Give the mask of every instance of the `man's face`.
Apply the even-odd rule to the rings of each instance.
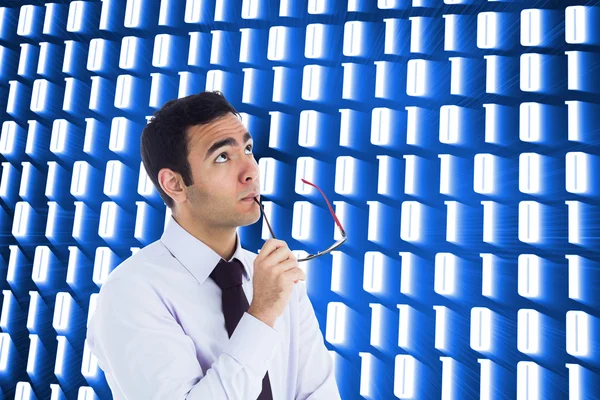
[[[188,201],[185,207],[189,207],[190,214],[199,222],[209,227],[230,227],[245,226],[256,222],[260,217],[260,209],[253,199],[259,192],[259,168],[252,151],[253,143],[251,136],[238,118],[232,114],[228,114],[208,124],[189,127],[187,135],[189,152],[188,156],[194,183],[187,188]]]

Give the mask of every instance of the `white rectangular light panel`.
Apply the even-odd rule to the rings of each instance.
[[[48,216],[46,225],[46,229],[45,236],[49,239],[54,238],[54,226],[56,225],[56,221],[58,213],[58,203],[54,201],[48,201]]]
[[[56,301],[54,311],[53,322],[52,326],[59,334],[68,332],[72,306],[73,300],[72,296],[67,292],[59,292],[56,296]]]
[[[300,114],[299,131],[298,144],[303,147],[309,147],[307,148],[315,147],[317,143],[317,130],[320,125],[320,119],[321,114],[314,110],[302,110]]]
[[[440,122],[439,139],[441,143],[450,144],[456,144],[460,142],[460,138],[459,136],[461,129],[462,112],[461,107],[454,105],[445,105],[440,108]]]
[[[568,261],[568,295],[570,299],[578,300],[582,300],[582,278],[583,274],[582,261],[582,257],[578,255],[566,255],[565,257]]]
[[[344,56],[359,57],[363,55],[364,51],[364,42],[363,44],[364,36],[364,21],[349,21],[344,24],[343,54]]]
[[[306,34],[304,54],[306,58],[311,59],[322,59],[325,55],[325,49],[324,44],[326,43],[325,30],[325,24],[314,23],[316,24],[308,24],[306,28]]]
[[[98,247],[96,250],[95,255],[93,271],[93,282],[100,287],[100,286],[104,284],[109,275],[111,271],[111,267],[113,263],[114,254],[109,247]]]
[[[499,62],[499,56],[495,55],[484,55],[483,57],[486,61],[486,93],[498,94],[500,87],[500,83],[498,79]]]
[[[369,306],[371,309],[371,324],[370,345],[376,347],[381,346],[381,326],[382,320],[383,308],[382,304],[374,303],[370,303]]]
[[[96,356],[92,353],[90,349],[86,340],[84,342],[84,346],[82,358],[81,373],[86,378],[95,378],[98,373],[98,364]],[[94,398],[90,397],[90,400]]]
[[[380,224],[381,204],[379,201],[366,201],[369,208],[368,225],[367,240],[372,241],[379,241]]]
[[[143,2],[142,0],[127,0],[124,21],[124,26],[127,28],[137,28],[141,27],[141,17]]]
[[[168,66],[171,58],[171,35],[167,34],[159,34],[155,36],[154,44],[152,61],[152,65],[155,67],[163,68]]]
[[[31,187],[30,182],[31,170],[33,167],[31,162],[21,162],[22,168],[21,180],[19,190],[19,195],[23,200],[28,200],[28,195]]]
[[[589,172],[589,156],[587,153],[579,152],[568,152],[565,159],[566,165],[566,174],[565,172],[566,183],[565,187],[567,192],[577,194],[585,194],[588,192]]]
[[[446,351],[447,341],[446,343],[447,322],[447,317],[448,311],[447,307],[443,306],[433,306],[435,313],[435,335],[434,344],[435,348],[442,351]]]
[[[104,185],[103,192],[108,196],[118,196],[121,191],[121,184],[124,167],[123,163],[117,160],[109,160],[107,164],[105,175]]]
[[[308,5],[307,9],[309,14],[322,14],[326,13],[328,6],[329,0],[308,0]]]
[[[527,54],[522,54],[520,58],[520,90],[527,92],[539,92],[542,88],[542,79],[544,71],[542,68],[543,63],[541,54],[533,54],[529,53]]]
[[[32,388],[30,383],[28,382],[17,382],[15,389],[15,395],[14,400],[33,400],[35,395],[32,396]]]
[[[371,144],[383,146],[390,144],[390,139],[393,126],[391,122],[392,118],[392,110],[389,108],[380,107],[378,108],[373,108],[372,112],[371,127]]]
[[[98,232],[99,236],[103,238],[113,238],[115,233],[115,227],[117,219],[118,207],[116,203],[111,201],[102,202]]]
[[[263,157],[259,160],[260,182],[260,191],[261,195],[270,195],[274,193],[275,179],[275,173],[276,159],[269,157]]]
[[[335,192],[339,194],[352,194],[354,191],[354,178],[356,174],[356,161],[353,157],[349,156],[341,156],[336,159]]]
[[[483,12],[478,14],[477,23],[477,47],[481,49],[493,49],[499,46],[499,36],[498,32],[499,28],[499,22],[498,13],[494,12]]]
[[[31,111],[36,112],[42,112],[46,111],[46,107],[47,95],[49,87],[49,82],[44,79],[38,79],[34,81],[31,100],[30,107]]]
[[[133,76],[129,75],[119,75],[117,79],[114,102],[114,107],[121,109],[126,109],[130,108],[131,104],[132,93],[134,92],[133,84],[134,80]]]
[[[46,283],[48,279],[48,273],[51,254],[50,248],[47,246],[36,246],[34,257],[33,267],[32,272],[32,278],[33,282],[38,283]]]
[[[15,140],[17,127],[17,123],[14,121],[6,121],[2,123],[2,129],[0,139],[0,153],[4,155],[9,155],[13,153],[15,146]]]
[[[521,201],[519,204],[519,232],[518,234],[519,240],[525,243],[538,243],[540,240],[541,208],[541,204],[535,201]]]
[[[540,46],[542,43],[542,10],[538,9],[526,9],[521,11],[521,24],[520,41],[522,46]]]
[[[86,1],[74,1],[69,4],[68,20],[67,18],[66,30],[69,32],[80,32],[82,27],[83,22],[86,9]]]
[[[519,120],[520,124],[519,131],[520,140],[526,142],[538,142],[542,140],[541,135],[541,106],[539,103],[527,102],[521,104],[519,110],[520,115]]]
[[[518,294],[523,297],[535,299],[539,297],[540,293],[541,267],[540,269],[541,261],[539,256],[532,254],[521,254],[518,258]]]
[[[456,290],[456,267],[457,259],[455,255],[450,253],[437,253],[435,257],[435,268],[434,291],[439,294],[443,295],[452,296]]]
[[[394,395],[400,399],[414,399],[416,372],[416,361],[413,356],[406,354],[399,354],[395,357],[394,380]],[[382,0],[378,1],[382,3]]]
[[[138,182],[138,186],[137,190],[140,195],[144,196],[148,196],[152,194],[155,189],[154,186],[143,165],[143,162],[140,162],[140,170]]]
[[[443,15],[444,25],[444,51],[457,51],[456,44],[456,35],[457,30],[456,26],[457,16],[458,15],[451,14],[447,15]]]
[[[378,169],[377,176],[378,178],[377,193],[383,195],[390,195],[390,177],[393,175],[390,173],[392,157],[384,155],[377,155],[376,157],[378,160]]]
[[[442,364],[442,379],[441,400],[453,400],[455,397],[454,393],[455,383],[457,380],[454,373],[456,367],[455,366],[456,362],[453,358],[444,356],[445,357],[439,357]]]
[[[488,352],[491,350],[492,336],[493,329],[492,328],[492,312],[489,308],[483,307],[473,307],[471,310],[470,345],[473,350],[480,352]]]
[[[56,154],[63,154],[65,151],[66,145],[68,138],[68,129],[70,124],[67,120],[63,119],[58,119],[53,122],[52,129],[51,137],[50,146],[49,150]]]
[[[428,91],[427,78],[429,74],[428,71],[428,65],[427,60],[419,59],[415,59],[411,60],[408,60],[407,73],[407,77],[406,94],[410,96],[414,96],[418,97],[426,95]]]
[[[360,375],[359,388],[359,395],[364,398],[372,398],[371,391],[371,378],[373,367],[373,355],[369,353],[365,352],[359,352],[359,356],[361,359]]]
[[[540,193],[541,173],[541,167],[542,159],[540,154],[534,153],[522,153],[519,157],[519,188],[520,192],[530,194],[536,194]]]
[[[311,157],[298,157],[297,161],[296,170],[295,188],[295,192],[299,194],[305,195],[313,193],[316,190],[311,186],[303,183],[301,179],[304,179],[314,184],[315,176],[315,159]]]
[[[420,241],[421,235],[421,223],[422,205],[415,201],[404,201],[401,206],[401,223],[400,236],[402,240],[409,242],[416,242]]]
[[[457,224],[459,219],[458,216],[458,212],[459,202],[455,201],[443,201],[447,209],[447,215],[446,222],[447,220],[446,231],[446,241],[453,243],[457,243]]]
[[[590,315],[583,311],[576,311],[572,310],[567,312],[566,317],[566,349],[567,353],[575,357],[587,357],[589,352],[590,342]]]
[[[398,252],[401,257],[401,267],[400,288],[400,292],[403,294],[408,295],[412,294],[413,287],[412,282],[412,272],[414,255],[409,252]]]
[[[312,219],[311,215],[312,213],[312,206],[310,202],[304,201],[300,201],[298,202],[294,202],[293,210],[292,233],[292,237],[297,240],[305,240],[310,238],[312,229],[311,223]]]
[[[518,335],[517,342],[517,348],[521,353],[533,355],[539,353],[540,331],[541,330],[540,323],[540,314],[538,311],[531,309],[519,309],[517,316],[517,331]]]
[[[326,330],[325,337],[330,344],[345,344],[347,306],[343,303],[339,302],[330,302],[327,306]]]
[[[35,372],[36,361],[38,352],[38,349],[40,342],[39,336],[36,334],[29,334],[30,343],[28,356],[27,360],[26,371],[29,374],[34,374]]]
[[[70,193],[76,197],[85,195],[87,191],[87,183],[90,170],[90,165],[85,161],[75,161],[73,169],[72,181],[71,182]]]
[[[495,191],[495,182],[496,156],[489,154],[476,154],[474,158],[474,192],[481,194],[493,194]]]
[[[281,61],[285,59],[286,53],[286,46],[288,42],[288,38],[289,28],[284,26],[274,26],[269,29],[268,47],[267,54],[267,59],[271,61]],[[307,27],[307,44],[311,25],[309,24]]]
[[[367,293],[380,293],[383,287],[384,275],[384,257],[382,253],[374,251],[367,251],[364,256],[364,265],[363,288]]]
[[[205,90],[208,91],[223,91],[224,81],[224,71],[218,70],[209,70],[207,73],[206,83]]]
[[[32,34],[33,21],[35,12],[35,5],[25,5],[20,8],[19,18],[18,20],[17,31],[18,36],[27,36]]]
[[[119,60],[119,68],[127,70],[135,68],[135,60],[136,60],[138,45],[139,47],[140,38],[132,36],[124,36],[121,42],[121,48]]]
[[[302,99],[309,101],[315,101],[320,100],[321,96],[322,84],[322,72],[324,67],[317,65],[307,65],[303,68],[302,87]]]
[[[591,8],[581,5],[571,6],[565,8],[565,41],[569,44],[584,44],[589,42],[588,34],[590,30],[588,27],[589,17],[589,12]]]
[[[31,206],[28,202],[24,201],[20,201],[16,203],[14,215],[13,220],[12,231],[12,235],[18,238],[26,237],[28,233],[29,218],[33,211]]]
[[[496,203],[492,201],[481,201],[483,208],[483,241],[486,243],[493,243],[495,239],[495,224],[497,219],[496,216]]]
[[[202,15],[202,11],[205,7],[205,0],[186,0],[186,3],[184,15],[184,23],[198,23],[202,22],[201,19]]]
[[[109,150],[116,153],[125,151],[125,141],[129,127],[129,120],[123,117],[115,117],[111,122],[111,126],[109,142]]]

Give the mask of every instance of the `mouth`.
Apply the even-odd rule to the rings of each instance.
[[[248,203],[257,202],[260,197],[260,195],[258,194],[254,195],[252,195],[244,198],[240,200],[240,201]]]

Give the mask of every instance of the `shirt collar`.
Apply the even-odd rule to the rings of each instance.
[[[201,285],[208,278],[210,274],[222,258],[213,250],[204,243],[189,233],[171,216],[168,221],[160,240],[169,251],[194,277]],[[235,258],[241,261],[244,267],[244,276],[247,281],[251,280],[251,272],[247,265],[244,249],[242,248],[239,234],[236,230],[236,249],[231,259],[225,261],[231,261]]]

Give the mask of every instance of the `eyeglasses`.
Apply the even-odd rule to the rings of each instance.
[[[334,212],[332,207],[327,198],[320,188],[316,185],[303,179],[301,179],[303,183],[307,184],[314,187],[319,191],[325,200],[328,206],[330,212],[334,220],[340,231],[342,238],[332,245],[326,249],[315,254],[311,254],[305,257],[297,260],[301,262],[310,260],[329,253],[342,245],[347,239],[346,233],[337,217]],[[263,205],[254,197],[255,202],[260,206],[265,222],[266,222],[272,238],[277,239],[268,220],[264,211]]]

